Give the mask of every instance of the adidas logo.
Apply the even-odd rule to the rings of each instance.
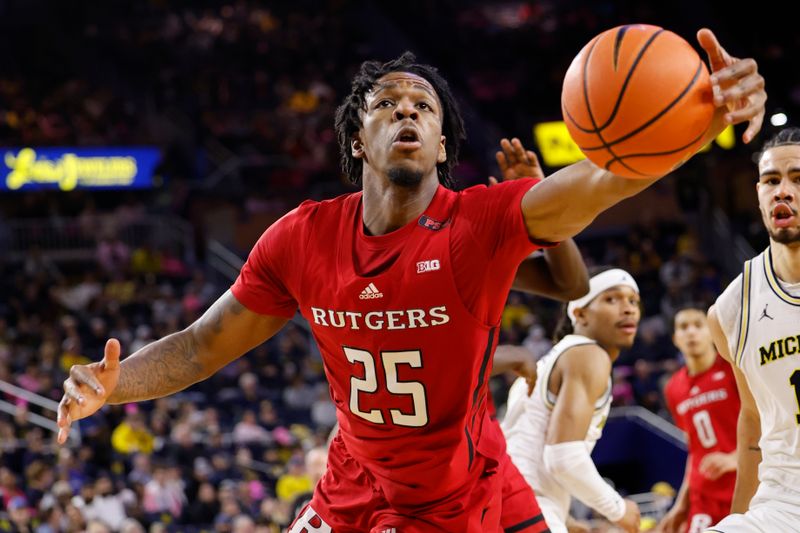
[[[364,300],[371,299],[383,298],[383,293],[380,292],[374,284],[375,283],[370,283],[367,287],[362,290],[358,298]]]

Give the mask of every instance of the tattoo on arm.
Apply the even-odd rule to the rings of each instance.
[[[109,403],[124,403],[158,398],[177,392],[205,378],[208,374],[201,359],[203,342],[221,333],[223,329],[223,320],[226,314],[239,315],[245,308],[233,298],[222,297],[199,319],[192,326],[163,338],[146,346],[130,356],[121,363],[119,382],[114,392],[109,399]]]

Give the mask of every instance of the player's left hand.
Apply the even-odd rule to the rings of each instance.
[[[729,472],[737,471],[737,461],[735,453],[712,452],[706,455],[701,461],[699,467],[699,472],[705,477],[711,480],[715,480]]]
[[[731,56],[720,44],[711,30],[704,28],[697,32],[698,41],[708,55],[711,68],[711,80],[714,103],[717,109],[706,139],[708,141],[712,140],[728,125],[748,122],[748,126],[742,138],[744,143],[749,143],[760,130],[764,119],[767,96],[764,79],[759,73],[756,61],[751,58],[741,59]]]
[[[496,158],[504,181],[513,180],[525,177],[530,177],[544,179],[545,176],[539,164],[538,158],[534,152],[525,149],[518,138],[513,138],[510,142],[506,137],[501,140],[501,151],[496,152]],[[489,176],[489,186],[496,185],[499,181],[493,176]]]

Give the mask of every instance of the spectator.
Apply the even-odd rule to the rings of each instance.
[[[126,406],[127,415],[124,421],[117,426],[112,433],[111,440],[114,450],[121,454],[128,455],[138,452],[147,454],[152,453],[154,445],[154,438],[152,434],[147,428],[144,414],[139,411],[135,405],[130,404]]]
[[[305,471],[305,466],[302,458],[294,456],[287,463],[288,471],[279,477],[276,487],[276,494],[281,501],[286,502],[290,502],[296,498],[300,494],[313,490],[313,481]]]
[[[250,410],[245,410],[241,419],[234,428],[232,437],[234,444],[238,445],[259,444],[263,445],[268,444],[272,440],[268,431],[264,428],[258,425],[256,417],[254,412]]]
[[[180,516],[186,500],[180,477],[162,464],[157,464],[154,468],[153,479],[145,485],[143,497],[143,510],[154,518],[163,513],[173,516]]]

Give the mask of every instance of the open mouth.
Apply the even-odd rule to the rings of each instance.
[[[624,321],[617,323],[617,327],[624,332],[630,334],[635,334],[637,327],[636,323]]]
[[[787,204],[785,203],[779,203],[772,209],[772,216],[775,226],[783,228],[784,227],[788,227],[793,224],[797,215],[797,211]]]
[[[393,145],[402,149],[415,149],[421,147],[421,144],[417,130],[412,127],[408,126],[399,130],[393,140]]]

